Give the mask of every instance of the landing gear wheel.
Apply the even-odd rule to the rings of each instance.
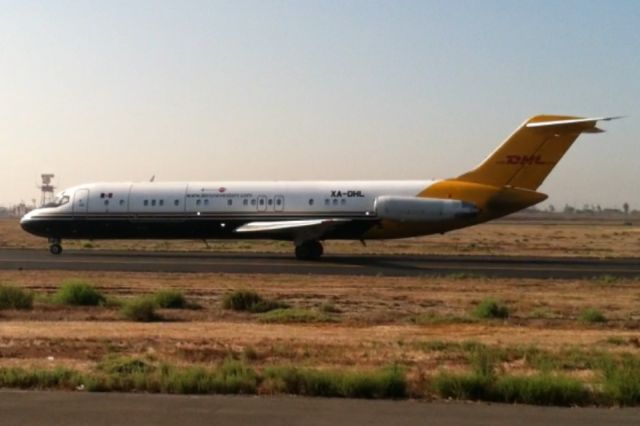
[[[61,245],[56,243],[57,244],[51,244],[49,248],[50,253],[54,255],[59,255],[61,254],[63,250]]]
[[[323,245],[319,242],[314,242],[312,245],[312,258],[314,259],[318,259],[322,256],[324,251],[323,249]]]
[[[310,241],[296,246],[295,251],[296,258],[299,260],[317,260],[322,256],[323,252],[323,247],[321,243],[317,241]]]

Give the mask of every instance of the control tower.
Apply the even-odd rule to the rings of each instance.
[[[53,185],[52,181],[55,176],[54,174],[41,174],[41,184],[39,187],[41,191],[41,200],[40,205],[42,206],[49,202],[53,201],[54,195],[55,186]]]

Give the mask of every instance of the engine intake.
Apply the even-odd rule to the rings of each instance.
[[[380,196],[375,199],[374,208],[377,216],[381,218],[398,221],[419,222],[427,222],[449,220],[474,217],[478,214],[479,210],[474,204],[458,200],[397,196]]]

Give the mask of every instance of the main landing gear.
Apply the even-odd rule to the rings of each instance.
[[[323,247],[321,243],[317,241],[307,241],[295,246],[295,255],[298,260],[317,260],[322,256],[323,252]]]
[[[61,244],[60,245],[61,241],[59,238],[50,238],[49,241],[50,244],[49,249],[50,253],[54,255],[59,255],[61,254],[63,250]]]

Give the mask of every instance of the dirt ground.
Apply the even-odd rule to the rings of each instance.
[[[1,271],[0,282],[18,285],[36,292],[36,303],[31,311],[0,310],[0,366],[66,366],[88,369],[109,353],[145,356],[177,364],[216,363],[230,356],[248,358],[256,365],[291,364],[319,367],[378,367],[399,361],[424,375],[442,368],[460,369],[466,362],[459,354],[424,350],[435,342],[477,342],[504,348],[533,346],[550,351],[579,350],[625,351],[640,354],[640,279],[547,280],[439,277],[419,278],[298,276],[294,275],[256,275],[136,273]],[[108,297],[122,300],[133,296],[151,293],[159,289],[180,289],[198,309],[161,310],[162,322],[138,323],[123,320],[116,307],[66,307],[53,304],[47,299],[63,281],[71,278],[84,280],[93,284]],[[325,323],[266,324],[260,321],[261,315],[223,310],[221,302],[224,295],[236,289],[252,289],[267,298],[315,312],[327,311]],[[509,307],[510,317],[504,320],[479,320],[471,316],[475,306],[487,296],[499,298]],[[587,308],[597,309],[607,318],[604,324],[583,324],[579,316]]]
[[[582,352],[640,354],[640,279],[607,277],[579,280],[489,278],[458,275],[435,277],[386,277],[214,274],[72,272],[55,271],[0,271],[0,283],[10,283],[33,291],[36,296],[32,311],[0,310],[0,366],[93,368],[106,356],[115,354],[146,357],[179,365],[211,365],[230,357],[246,359],[256,367],[272,365],[349,368],[375,368],[397,363],[408,366],[412,382],[421,383],[421,379],[444,369],[454,371],[468,368],[468,356],[450,346],[480,343],[505,350],[531,347],[557,354]],[[640,227],[621,223],[572,223],[495,222],[441,235],[368,243],[366,247],[356,242],[326,242],[327,253],[454,254],[614,257],[638,257],[640,246]],[[195,241],[66,241],[64,247],[91,250],[103,249],[291,252],[291,244],[278,242],[211,242],[211,248]],[[237,289],[252,289],[265,297],[320,316],[321,322],[264,323],[262,315],[222,309],[222,297]],[[182,310],[160,310],[161,322],[141,323],[124,320],[117,304],[132,297],[150,294],[160,289],[182,290],[193,308]],[[112,302],[104,307],[66,307],[51,302],[51,295],[67,279],[80,279],[94,285]],[[46,241],[23,233],[16,220],[0,220],[0,247],[46,248]],[[477,305],[488,296],[501,300],[511,313],[507,319],[478,319],[472,314]],[[502,370],[528,374],[526,359],[518,358],[500,365]],[[605,316],[605,322],[585,322],[583,314],[593,308]],[[570,374],[589,377],[592,372],[578,369]]]
[[[414,254],[470,254],[608,257],[638,257],[640,253],[640,227],[620,221],[590,223],[565,221],[554,223],[519,221],[498,221],[450,232],[446,234],[387,241],[368,241],[365,247],[360,242],[346,241],[329,241],[325,243],[325,251],[329,253]],[[142,241],[138,240],[122,241],[81,241],[64,241],[65,248],[80,249],[172,250],[203,251],[292,252],[292,244],[287,242],[259,241],[209,241],[209,248],[201,241]],[[32,236],[21,230],[16,219],[0,219],[0,248],[33,248],[46,249],[47,243],[45,239]]]

